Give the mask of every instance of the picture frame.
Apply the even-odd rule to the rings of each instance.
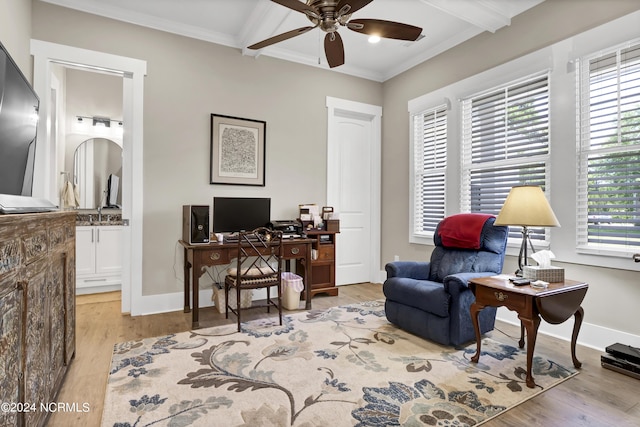
[[[265,153],[266,125],[265,121],[215,114],[211,114],[210,174],[210,184],[265,186]]]

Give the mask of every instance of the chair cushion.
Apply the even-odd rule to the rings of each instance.
[[[391,278],[386,280],[383,286],[383,291],[387,299],[431,313],[440,317],[449,317],[450,295],[445,292],[443,284],[431,281],[410,279],[411,278]]]
[[[242,286],[250,287],[263,286],[268,286],[271,282],[271,284],[276,285],[280,283],[277,273],[272,275],[260,276],[256,276],[256,278],[252,278],[248,279],[244,277],[242,281]],[[226,282],[232,286],[236,286],[237,280],[237,276],[229,275],[226,278]]]
[[[246,276],[259,276],[267,274],[274,274],[274,269],[267,267],[253,267],[251,268],[245,268],[241,269],[241,275]],[[237,276],[237,268],[227,268],[227,275],[233,276]]]

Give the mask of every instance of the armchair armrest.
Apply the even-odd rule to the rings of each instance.
[[[387,273],[387,279],[395,277],[399,277],[410,278],[418,280],[428,280],[430,271],[430,262],[408,261],[394,261],[386,264],[385,269]]]
[[[475,278],[497,275],[495,272],[466,272],[462,273],[453,274],[446,276],[443,281],[444,287],[445,292],[452,294],[458,294],[468,288],[468,281]]]

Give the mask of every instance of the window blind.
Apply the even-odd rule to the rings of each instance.
[[[545,189],[548,183],[549,131],[549,75],[545,73],[480,94],[472,96],[462,101],[462,137],[463,141],[462,154],[461,206],[463,211],[498,214],[511,188],[516,185],[538,185]],[[545,228],[532,228],[531,239],[545,240]],[[510,237],[521,237],[520,227],[510,228]]]
[[[445,105],[417,114],[413,116],[414,174],[413,235],[424,237],[434,232],[437,225],[445,216],[445,178],[447,162],[447,106]]]
[[[580,61],[579,119],[580,127],[578,193],[578,226],[577,235],[579,247],[618,250],[637,250],[640,246],[640,43],[636,42]]]

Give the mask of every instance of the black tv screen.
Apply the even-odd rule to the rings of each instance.
[[[249,231],[259,227],[267,226],[270,221],[270,198],[247,198],[225,197],[213,197],[213,230],[217,233],[229,233],[243,231]]]
[[[38,117],[39,99],[33,89],[1,43],[0,44],[0,194],[19,196],[31,196],[32,190],[33,171]]]

